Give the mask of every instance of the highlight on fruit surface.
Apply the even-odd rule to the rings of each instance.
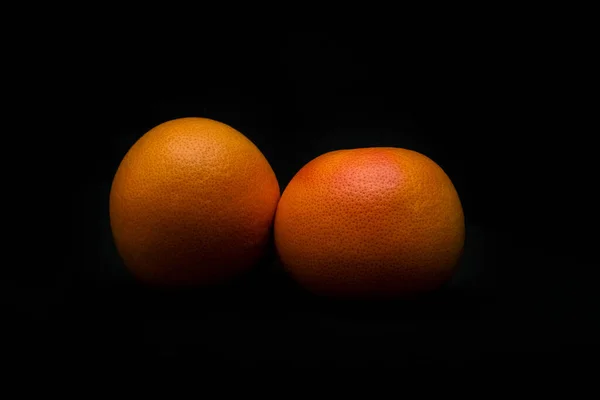
[[[188,117],[164,122],[145,133],[129,150],[122,160],[112,182],[109,205],[111,229],[116,247],[128,270],[140,281],[150,285],[169,287],[192,286],[216,284],[229,280],[252,268],[262,256],[268,243],[280,191],[274,171],[260,150],[244,135],[232,127],[221,122],[205,118]]]
[[[317,157],[301,168],[288,184],[281,197],[275,216],[274,235],[277,252],[285,270],[304,288],[316,294],[337,297],[390,297],[423,294],[437,289],[452,276],[463,252],[465,229],[463,210],[458,194],[451,180],[438,164],[421,153],[407,149],[387,147],[374,147],[333,151]]]

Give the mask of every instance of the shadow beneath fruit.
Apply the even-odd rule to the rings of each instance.
[[[463,256],[452,278],[436,291],[409,298],[401,298],[372,300],[364,299],[342,299],[317,296],[299,287],[287,274],[277,258],[273,258],[272,272],[270,278],[272,296],[278,300],[276,305],[282,314],[288,315],[305,314],[367,320],[475,320],[483,318],[496,302],[493,284],[494,271],[492,237],[481,227],[468,225]]]
[[[491,267],[488,259],[486,264],[484,247],[485,237],[483,230],[477,227],[470,227],[463,258],[452,279],[436,291],[409,299],[359,300],[326,298],[314,295],[301,288],[285,271],[278,258],[272,241],[260,262],[252,269],[233,279],[211,287],[162,289],[147,287],[135,282],[130,276],[122,286],[120,301],[113,288],[111,296],[113,302],[128,303],[136,308],[138,314],[149,316],[162,316],[166,318],[204,318],[208,316],[225,315],[243,319],[280,320],[292,319],[302,316],[345,318],[363,320],[473,320],[482,318],[495,301],[493,292],[487,284]]]
[[[490,251],[490,234],[482,228],[468,224],[465,251],[460,265],[451,281],[437,292],[411,300],[365,301],[349,301],[320,298],[304,291],[286,274],[277,257],[272,237],[263,257],[255,267],[234,279],[212,287],[167,290],[147,287],[133,279],[118,256],[111,234],[106,200],[110,189],[110,181],[90,187],[77,197],[74,220],[76,253],[70,274],[62,279],[58,289],[63,300],[62,305],[73,315],[104,315],[108,318],[124,320],[152,318],[183,319],[202,319],[224,316],[246,320],[260,320],[281,321],[312,316],[317,318],[333,316],[342,318],[415,320],[420,319],[477,319],[494,300],[487,282],[493,282],[494,268]]]
[[[446,288],[442,288],[437,291],[410,298],[400,298],[375,300],[371,299],[344,299],[320,297],[298,289],[298,294],[281,305],[287,314],[310,314],[331,317],[339,317],[357,320],[414,320],[475,320],[481,318],[486,308],[493,305],[495,297],[473,290],[454,290]]]
[[[193,319],[200,319],[210,316],[227,314],[238,318],[244,316],[253,318],[266,313],[278,300],[274,298],[274,289],[279,284],[273,280],[278,279],[278,271],[273,269],[274,250],[271,240],[263,256],[254,267],[247,271],[225,281],[206,286],[190,287],[160,287],[148,286],[136,280],[127,270],[123,263],[119,260],[120,269],[122,274],[118,283],[114,281],[110,290],[111,303],[119,302],[128,304],[136,309],[136,314],[144,318]]]

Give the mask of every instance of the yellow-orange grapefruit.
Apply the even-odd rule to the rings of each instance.
[[[162,286],[201,285],[218,283],[238,275],[255,264],[266,249],[275,211],[280,194],[279,186],[273,170],[261,151],[244,135],[228,125],[211,119],[190,117],[167,121],[148,131],[131,147],[120,164],[113,180],[110,195],[110,219],[113,236],[117,249],[125,264],[135,277],[148,284]]]
[[[420,294],[437,288],[450,277],[462,254],[465,232],[463,210],[455,187],[441,167],[425,155],[408,149],[383,147],[342,150],[326,153],[307,163],[291,180],[281,196],[275,218],[275,243],[281,262],[293,278],[302,286],[315,293],[329,296],[358,297],[382,297]]]

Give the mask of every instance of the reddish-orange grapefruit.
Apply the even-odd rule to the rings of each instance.
[[[456,190],[448,176],[439,165],[424,155],[414,151],[398,148],[363,148],[329,152],[310,161],[295,175],[283,192],[276,212],[274,237],[277,251],[284,266],[294,279],[312,292],[332,296],[392,296],[422,293],[436,289],[451,276],[462,254],[465,234],[463,210]]]

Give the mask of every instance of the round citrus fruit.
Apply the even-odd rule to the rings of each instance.
[[[148,284],[162,286],[201,285],[218,283],[238,275],[254,265],[266,249],[280,192],[275,174],[265,157],[251,141],[237,130],[221,122],[203,118],[181,118],[164,122],[144,134],[130,149],[121,162],[113,180],[110,195],[110,223],[116,247],[125,264],[135,277]]]
[[[315,293],[330,296],[369,297],[414,295],[436,289],[451,276],[462,254],[465,231],[463,210],[457,192],[450,179],[440,166],[424,155],[411,150],[387,147],[375,147],[334,151],[322,155],[309,162],[291,180],[281,196],[275,218],[274,233],[276,248],[283,266],[300,285]]]

